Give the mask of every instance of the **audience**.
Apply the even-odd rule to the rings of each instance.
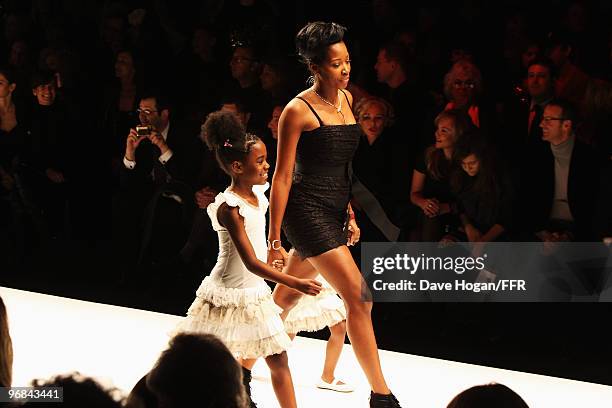
[[[155,396],[159,403],[158,407],[172,408],[202,406],[213,408],[248,408],[248,398],[243,384],[242,369],[223,342],[213,335],[193,334],[179,334],[171,340],[168,349],[163,352],[150,372],[146,375],[146,386]],[[186,392],[186,390],[197,390],[197,392]]]
[[[508,240],[512,224],[513,186],[507,171],[502,165],[495,151],[484,139],[479,133],[473,133],[458,145],[455,154],[455,160],[460,166],[462,170],[455,169],[450,178],[451,188],[456,196],[460,223],[458,230],[453,230],[447,239],[482,243]]]
[[[258,2],[220,3],[217,8],[205,4],[195,13],[181,13],[165,2],[132,6],[116,2],[99,9],[71,11],[58,7],[51,12],[32,4],[31,19],[25,8],[6,7],[0,53],[17,74],[2,70],[7,92],[0,93],[0,183],[2,239],[14,248],[13,255],[20,260],[34,242],[57,236],[75,211],[86,230],[88,213],[84,204],[100,194],[113,194],[114,215],[124,250],[118,249],[120,263],[130,265],[129,257],[143,248],[143,217],[156,189],[204,211],[217,183],[207,170],[210,161],[197,139],[196,123],[202,123],[207,113],[222,106],[238,113],[249,130],[265,140],[273,162],[278,117],[303,72],[293,62],[292,23],[272,24],[287,11]],[[373,17],[365,23],[380,28],[376,35],[364,35],[357,24],[351,25],[356,38],[350,87],[358,99],[385,98],[395,112],[394,122],[387,121],[380,139],[363,145],[360,151],[378,151],[371,159],[387,169],[382,176],[390,179],[390,218],[410,234],[401,236],[418,239],[409,201],[414,168],[422,161],[421,150],[431,144],[433,118],[442,110],[462,110],[511,167],[515,182],[547,169],[548,144],[543,140],[540,123],[544,108],[553,97],[564,97],[577,104],[579,116],[573,122],[576,138],[606,152],[610,144],[605,134],[612,113],[606,74],[608,30],[592,25],[597,7],[573,3],[560,10],[560,18],[544,41],[539,41],[547,26],[542,19],[530,20],[523,10],[514,8],[498,15],[502,30],[487,44],[477,43],[474,34],[487,20],[462,1],[455,9],[420,6],[416,9],[414,25],[404,25],[398,20],[400,5],[372,4]],[[136,149],[124,137],[138,124],[157,126],[157,135]],[[31,97],[27,83],[37,66],[55,77],[46,84],[33,84],[33,92],[55,100],[49,106]],[[454,27],[469,27],[465,34],[446,36],[445,19],[454,9],[458,14]],[[163,87],[178,99],[170,110],[162,98],[144,93],[146,89]],[[500,102],[496,113],[489,97],[509,94],[517,87],[516,98],[523,103]],[[109,239],[102,229],[111,223],[93,222],[88,235],[93,240]],[[42,125],[41,111],[61,111],[68,114],[53,114],[52,127]],[[192,191],[167,192],[168,181],[183,183]],[[71,137],[81,138],[84,149],[76,150]],[[92,136],[83,141],[79,131],[84,126]],[[103,204],[95,203],[95,212],[110,212]],[[484,77],[492,84],[489,95],[485,95]],[[610,235],[596,223],[597,236]],[[171,122],[169,139],[162,130]],[[100,220],[110,219],[109,214],[100,213]],[[543,51],[551,58],[550,62],[540,56]],[[368,74],[376,77],[378,85],[369,80]],[[111,162],[112,173],[102,169]],[[443,93],[447,101],[435,99]],[[73,204],[64,198],[74,195]],[[530,161],[515,158],[529,156]]]
[[[2,298],[0,296],[0,387],[10,387],[12,383],[13,350],[9,327],[8,316],[6,308]]]
[[[66,375],[58,375],[48,380],[34,380],[31,385],[34,387],[62,387],[63,399],[61,406],[68,408],[122,408],[122,401],[117,399],[113,396],[114,390],[107,390],[94,378],[84,376],[77,372]],[[28,408],[52,408],[58,406],[58,401],[37,401],[27,402],[20,407]]]
[[[457,214],[456,199],[450,187],[450,176],[455,169],[455,146],[470,130],[473,126],[468,116],[460,110],[453,109],[444,111],[437,116],[434,123],[436,127],[435,138],[435,143],[427,148],[421,158],[417,160],[413,174],[411,190],[411,202],[422,210],[419,220],[418,234],[419,240],[427,242],[438,242],[446,232],[458,224]]]
[[[475,386],[463,391],[453,398],[453,399],[447,406],[447,408],[529,408],[527,404],[518,394],[508,387],[502,384],[494,383]]]

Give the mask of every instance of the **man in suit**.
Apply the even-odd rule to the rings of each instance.
[[[394,220],[398,225],[406,230],[412,228],[415,222],[415,214],[412,207],[408,207],[404,204],[409,202],[413,169],[416,157],[421,154],[423,149],[428,142],[423,139],[424,118],[428,112],[433,109],[428,97],[418,84],[416,65],[412,62],[408,51],[404,45],[398,42],[389,42],[380,46],[375,67],[378,81],[386,85],[385,96],[390,103],[395,113],[393,123],[385,133],[385,138],[378,143],[383,142],[382,149],[387,160],[391,165],[389,171],[392,185],[396,186],[393,195],[394,201],[399,204],[394,206]]]
[[[194,186],[198,173],[203,151],[197,130],[183,125],[178,119],[171,115],[172,110],[169,102],[162,93],[153,91],[143,95],[139,102],[138,111],[142,129],[131,129],[126,141],[126,146],[121,173],[121,190],[116,208],[119,221],[117,225],[118,241],[123,243],[119,249],[127,260],[127,265],[133,265],[136,260],[139,266],[146,270],[152,267],[155,275],[159,276],[174,268],[179,258],[179,252],[188,236],[195,207],[194,196]]]
[[[539,162],[530,175],[530,195],[521,197],[525,207],[523,214],[529,220],[530,232],[535,233],[536,237],[545,242],[568,241],[590,241],[593,237],[593,214],[596,203],[601,170],[600,161],[593,149],[576,138],[574,131],[576,118],[573,108],[565,101],[557,99],[549,102],[545,107],[540,125],[542,132],[542,140],[548,143],[549,147],[546,155],[530,154],[531,162],[535,161]]]
[[[198,130],[181,127],[178,120],[171,123],[171,107],[169,102],[161,93],[147,93],[140,99],[138,111],[141,126],[148,126],[149,130],[140,135],[135,129],[131,129],[127,138],[121,184],[125,187],[132,187],[136,183],[144,183],[151,182],[158,185],[172,181],[180,182],[192,185],[195,178],[202,149],[196,136]]]

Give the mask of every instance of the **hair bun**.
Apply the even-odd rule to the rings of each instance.
[[[333,22],[326,22],[318,21],[309,23],[300,30],[296,36],[295,42],[297,51],[303,61],[308,64],[313,63],[318,64],[325,58],[326,50],[328,46],[342,41],[346,31],[346,27]]]
[[[216,111],[209,114],[205,122],[202,126],[202,136],[209,149],[214,150],[218,150],[222,148],[227,144],[234,145],[239,138],[245,133],[244,127],[238,118],[236,114],[226,111]]]

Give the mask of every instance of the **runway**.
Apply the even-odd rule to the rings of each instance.
[[[33,378],[47,378],[55,374],[76,371],[94,377],[107,387],[116,387],[126,395],[139,378],[149,370],[167,343],[169,333],[181,317],[147,311],[76,300],[0,287],[0,293],[7,307],[14,352],[13,386],[26,386]],[[381,350],[382,367],[391,388],[404,407],[443,408],[459,392],[473,385],[494,382],[503,383],[519,393],[532,408],[605,408],[612,406],[612,387],[596,384],[411,355]],[[298,336],[289,352],[289,356],[299,407],[366,408],[369,391],[368,383],[359,367],[350,345],[345,345],[337,370],[337,377],[356,385],[356,391],[347,395],[315,388],[322,367],[325,349],[325,342]],[[253,399],[262,407],[278,407],[272,390],[267,367],[261,360],[253,369]]]

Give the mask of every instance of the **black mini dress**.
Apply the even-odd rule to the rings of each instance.
[[[282,224],[283,231],[297,253],[302,258],[316,256],[347,243],[347,233],[345,226],[347,219],[347,208],[351,192],[351,182],[349,172],[349,166],[357,149],[362,131],[358,124],[344,125],[324,125],[319,116],[313,108],[305,99],[297,97],[305,102],[316,117],[320,125],[317,129],[302,132],[297,146],[295,167],[292,184]]]

